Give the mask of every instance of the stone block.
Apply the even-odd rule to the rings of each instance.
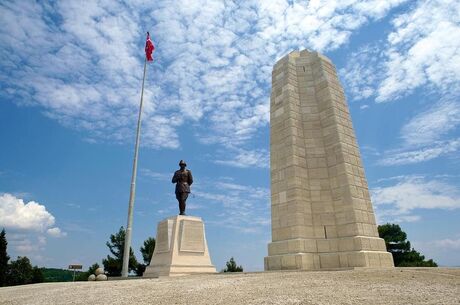
[[[278,256],[270,256],[265,258],[265,270],[281,270],[281,260],[282,256],[276,255]]]
[[[347,252],[355,250],[355,244],[353,239],[349,237],[344,237],[346,238],[339,238],[338,241],[338,250],[341,252]]]
[[[365,256],[364,252],[351,252],[349,253],[348,254],[348,262],[350,267],[366,267],[367,265],[366,257]]]
[[[294,255],[283,255],[281,259],[281,268],[282,270],[297,269],[296,258]]]
[[[300,239],[293,239],[288,241],[288,253],[300,253],[305,251],[304,244],[305,246],[304,240],[299,238]]]
[[[305,239],[304,242],[304,246],[305,252],[317,253],[318,251],[317,244],[315,239]]]
[[[318,238],[317,243],[318,252],[322,253],[323,252],[330,252],[329,241],[325,239],[319,239]]]
[[[320,263],[321,269],[331,269],[340,268],[340,264],[339,255],[336,253],[321,253],[320,256]]]

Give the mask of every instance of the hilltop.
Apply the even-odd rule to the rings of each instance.
[[[99,282],[47,283],[0,288],[0,304],[10,305],[57,304],[169,304],[229,304],[233,305],[246,304],[418,304],[460,304],[460,269],[452,268],[395,268],[393,269],[362,269],[342,271],[328,271],[308,272],[296,271],[200,275],[188,276],[176,278],[140,279]]]

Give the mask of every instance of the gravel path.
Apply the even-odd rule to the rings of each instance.
[[[59,304],[83,304],[87,305],[110,304],[226,304],[234,305],[245,304],[361,304],[460,304],[460,269],[450,268],[395,268],[380,270],[367,269],[339,271],[302,272],[298,271],[204,275],[155,279],[138,279],[119,281],[62,283],[48,283],[0,288],[0,304],[10,305]]]

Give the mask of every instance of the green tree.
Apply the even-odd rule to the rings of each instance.
[[[8,263],[8,262],[10,258],[7,254],[7,246],[6,233],[4,228],[3,228],[0,234],[0,287],[8,285],[7,284]]]
[[[95,274],[97,268],[98,269],[100,267],[98,263],[94,263],[93,265],[89,267],[87,272],[88,274],[88,276],[92,274]]]
[[[144,264],[139,263],[136,270],[136,274],[141,277],[145,270],[147,265],[149,265],[150,262],[154,251],[156,242],[154,237],[148,237],[144,242],[142,247],[141,245],[140,251],[143,257]]]
[[[41,268],[37,267],[39,266],[34,266],[32,270],[32,276],[31,283],[40,283],[44,282],[44,276]]]
[[[155,247],[156,242],[155,238],[151,237],[150,237],[146,239],[140,249],[141,255],[142,253],[144,263],[147,265],[150,263]]]
[[[139,262],[136,268],[135,272],[137,276],[142,276],[146,269],[147,265],[140,263]]]
[[[401,228],[398,224],[393,224],[387,223],[387,224],[378,226],[379,236],[385,240],[386,245],[387,249],[393,256],[394,263],[396,267],[437,267],[437,264],[431,259],[429,260],[425,260],[425,257],[418,252],[413,248],[412,248],[409,240],[407,240],[407,235]]]
[[[230,260],[226,262],[226,268],[222,271],[225,272],[241,272],[243,271],[243,267],[241,265],[239,266],[238,267],[233,257],[232,256]]]
[[[8,285],[20,285],[32,283],[33,275],[33,269],[29,259],[26,257],[18,257],[16,261],[12,261],[9,265],[8,272]]]
[[[107,258],[102,261],[105,270],[109,276],[120,276],[121,274],[123,258],[124,247],[125,237],[125,230],[122,225],[117,233],[110,235],[110,240],[106,244],[110,252],[114,257],[107,255]],[[130,252],[128,268],[129,272],[137,270],[138,264],[133,252],[132,248],[130,248]]]

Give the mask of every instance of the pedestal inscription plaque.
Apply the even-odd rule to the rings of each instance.
[[[181,232],[180,247],[180,251],[189,252],[199,252],[204,253],[205,249],[204,244],[204,233],[203,222],[199,221],[181,220]]]

